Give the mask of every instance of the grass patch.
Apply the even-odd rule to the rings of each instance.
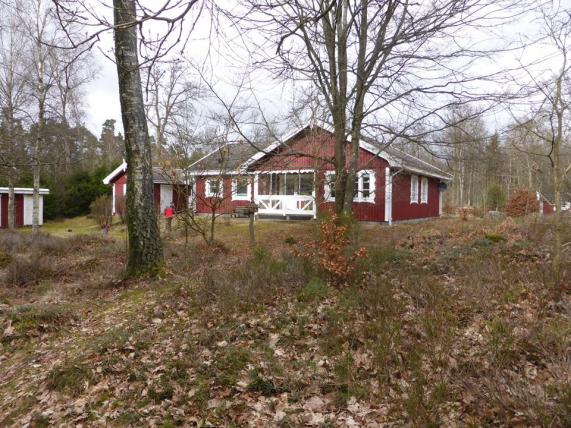
[[[77,396],[84,392],[88,388],[89,384],[93,383],[95,379],[91,370],[86,365],[69,363],[55,367],[48,375],[47,380],[47,386],[50,390],[54,390],[67,395],[73,396]]]
[[[312,277],[309,281],[298,294],[298,300],[301,302],[312,302],[322,300],[328,295],[329,291],[329,286],[321,279],[316,277]]]
[[[0,316],[10,320],[15,331],[20,335],[27,335],[33,332],[37,332],[41,329],[43,331],[52,331],[57,329],[74,319],[75,317],[69,305],[45,304],[31,304],[18,306],[4,311],[0,310]]]

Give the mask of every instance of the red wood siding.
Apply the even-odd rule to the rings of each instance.
[[[124,185],[126,184],[127,178],[126,174],[123,173],[117,177],[113,183],[115,191],[115,208],[116,212],[121,214],[122,208],[126,205],[126,201],[124,201]],[[123,201],[125,204],[122,204]]]
[[[334,151],[334,137],[328,133],[310,133],[300,136],[290,142],[288,148],[256,165],[253,169],[257,171],[313,169],[317,170],[317,191],[316,198],[318,206],[318,212],[332,212],[334,208],[334,202],[324,202],[324,183],[325,171],[334,171],[334,165],[318,158],[332,158]],[[384,221],[385,199],[385,168],[389,166],[387,161],[360,148],[358,163],[359,169],[373,170],[375,174],[375,203],[355,202],[353,208],[355,218],[362,221]]]
[[[0,224],[0,228],[7,228],[8,226],[8,194],[0,194]]]
[[[15,209],[15,226],[18,227],[23,227],[24,223],[24,198],[22,194],[16,194],[15,197]]]
[[[553,214],[555,211],[555,206],[550,203],[546,201],[543,201],[543,213],[546,214]]]
[[[246,200],[232,200],[232,178],[228,176],[223,178],[223,197],[221,202],[217,201],[213,198],[205,196],[205,183],[208,178],[206,177],[196,177],[196,212],[203,214],[211,213],[213,208],[216,207],[216,212],[220,214],[233,214],[234,208],[247,205],[250,202]]]
[[[15,222],[15,227],[24,227],[24,194],[15,194],[14,204],[15,216],[14,220]],[[6,192],[6,194],[0,194],[0,209],[2,213],[1,218],[0,228],[8,228],[8,208],[9,196]]]
[[[393,221],[416,219],[434,217],[439,217],[439,191],[438,187],[439,179],[428,178],[428,203],[410,203],[411,185],[411,174],[398,174],[393,179],[393,192],[392,196],[393,202],[392,217]],[[421,177],[420,175],[418,180],[419,186],[419,196],[418,200],[420,201],[420,189]]]

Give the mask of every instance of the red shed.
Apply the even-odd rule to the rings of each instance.
[[[179,178],[180,170],[174,170],[172,171],[154,166],[153,171],[154,201],[156,209],[162,213],[173,202],[176,209],[180,209],[186,205],[186,202],[179,198],[177,191],[182,182]],[[103,183],[112,185],[112,211],[114,215],[118,213],[124,208],[125,196],[128,190],[127,185],[127,164],[124,160],[117,168],[104,178]]]
[[[15,227],[31,226],[33,222],[33,188],[14,188],[14,215]],[[5,187],[0,187],[0,228],[8,228],[9,192],[9,188]],[[49,189],[43,189],[39,189],[39,224],[43,225],[43,196],[49,194]]]

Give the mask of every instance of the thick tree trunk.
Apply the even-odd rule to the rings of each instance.
[[[129,248],[127,274],[133,276],[148,273],[155,274],[161,269],[164,262],[162,244],[153,199],[152,156],[144,108],[137,49],[137,28],[134,23],[136,19],[135,0],[114,0],[115,40],[115,50],[123,124],[125,137],[126,159],[128,165],[127,184],[127,217]]]

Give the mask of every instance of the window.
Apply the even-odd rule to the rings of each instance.
[[[223,195],[223,187],[222,180],[218,178],[219,179],[207,179],[205,183],[205,196],[208,197],[222,197]]]
[[[422,177],[421,180],[421,194],[420,192],[421,203],[428,203],[428,180],[426,177]]]
[[[331,171],[327,171],[326,173],[325,171],[324,190],[324,197],[325,201],[331,202],[335,201],[335,173]]]
[[[250,185],[249,181],[250,181],[248,177],[236,177],[232,183],[233,187],[232,198],[234,200],[248,200],[250,192]]]
[[[357,173],[356,182],[357,191],[356,195],[354,199],[355,202],[360,202],[375,203],[375,176],[374,171],[368,170],[364,170]]]
[[[299,176],[299,194],[302,195],[306,195],[310,196],[313,194],[314,188],[314,174],[312,173],[301,173]]]
[[[410,199],[410,203],[418,203],[418,189],[419,185],[418,180],[418,176],[416,175],[411,175],[411,180]]]
[[[261,174],[258,178],[258,195],[312,195],[314,187],[314,177],[313,173],[301,173],[294,172],[290,173]]]
[[[375,203],[375,175],[373,170],[365,170],[363,171],[359,171],[356,176],[353,189],[354,198],[353,202],[371,203]],[[326,201],[333,202],[335,199],[335,172],[326,172],[324,186],[325,194],[324,196]]]

